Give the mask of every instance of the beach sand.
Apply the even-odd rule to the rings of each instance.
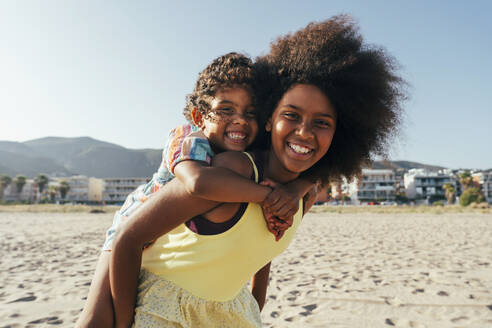
[[[492,327],[492,215],[475,213],[457,214],[330,214],[307,214],[294,242],[286,252],[273,262],[267,302],[262,314],[265,327],[474,327],[480,328]],[[112,219],[112,214],[64,213],[0,213],[0,327],[72,327],[83,306],[104,234]]]

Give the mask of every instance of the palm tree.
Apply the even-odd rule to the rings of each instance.
[[[21,193],[23,188],[26,183],[26,177],[22,175],[19,175],[15,177],[13,182],[14,182],[17,187],[17,190],[19,194]]]
[[[0,200],[3,199],[4,191],[8,185],[12,182],[12,178],[10,176],[2,174],[1,176],[0,174]]]
[[[56,196],[58,192],[58,188],[56,186],[52,185],[51,184],[48,188],[48,193],[50,200],[50,201],[54,203],[55,201]]]
[[[460,174],[460,183],[463,187],[463,191],[464,191],[469,188],[472,187],[473,183],[473,179],[471,173],[468,171],[466,171]]]
[[[70,187],[67,181],[62,181],[61,180],[60,185],[58,188],[59,191],[62,199],[64,200],[66,196],[66,195],[70,189]]]
[[[455,194],[456,190],[454,186],[450,183],[447,183],[443,185],[443,189],[445,190],[445,196],[448,202],[448,204],[453,204],[455,199]]]
[[[35,181],[38,186],[39,193],[42,194],[43,191],[49,180],[47,176],[43,174],[39,174],[35,179]]]

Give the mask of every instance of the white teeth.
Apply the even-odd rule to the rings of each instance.
[[[241,140],[246,138],[246,134],[237,132],[229,132],[227,135],[229,138],[237,140]]]
[[[290,143],[288,143],[289,147],[293,150],[298,153],[305,154],[310,152],[311,150],[309,148],[294,144]]]

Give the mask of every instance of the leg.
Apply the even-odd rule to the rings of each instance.
[[[104,251],[100,255],[92,281],[84,308],[76,324],[76,328],[107,327],[113,327],[114,315],[113,304],[111,294],[109,276],[109,260],[112,253],[108,251]]]

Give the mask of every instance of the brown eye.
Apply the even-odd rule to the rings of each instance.
[[[283,116],[289,120],[296,120],[300,117],[299,116],[297,113],[291,112],[286,112],[282,114],[284,115]]]
[[[246,117],[248,118],[255,119],[257,116],[257,112],[253,110],[251,111],[247,111],[246,113]]]
[[[319,120],[315,121],[316,126],[320,127],[321,128],[327,128],[331,127],[331,124],[329,122],[322,120]]]
[[[217,113],[220,115],[232,115],[233,111],[233,109],[228,107],[224,107],[217,109]]]

